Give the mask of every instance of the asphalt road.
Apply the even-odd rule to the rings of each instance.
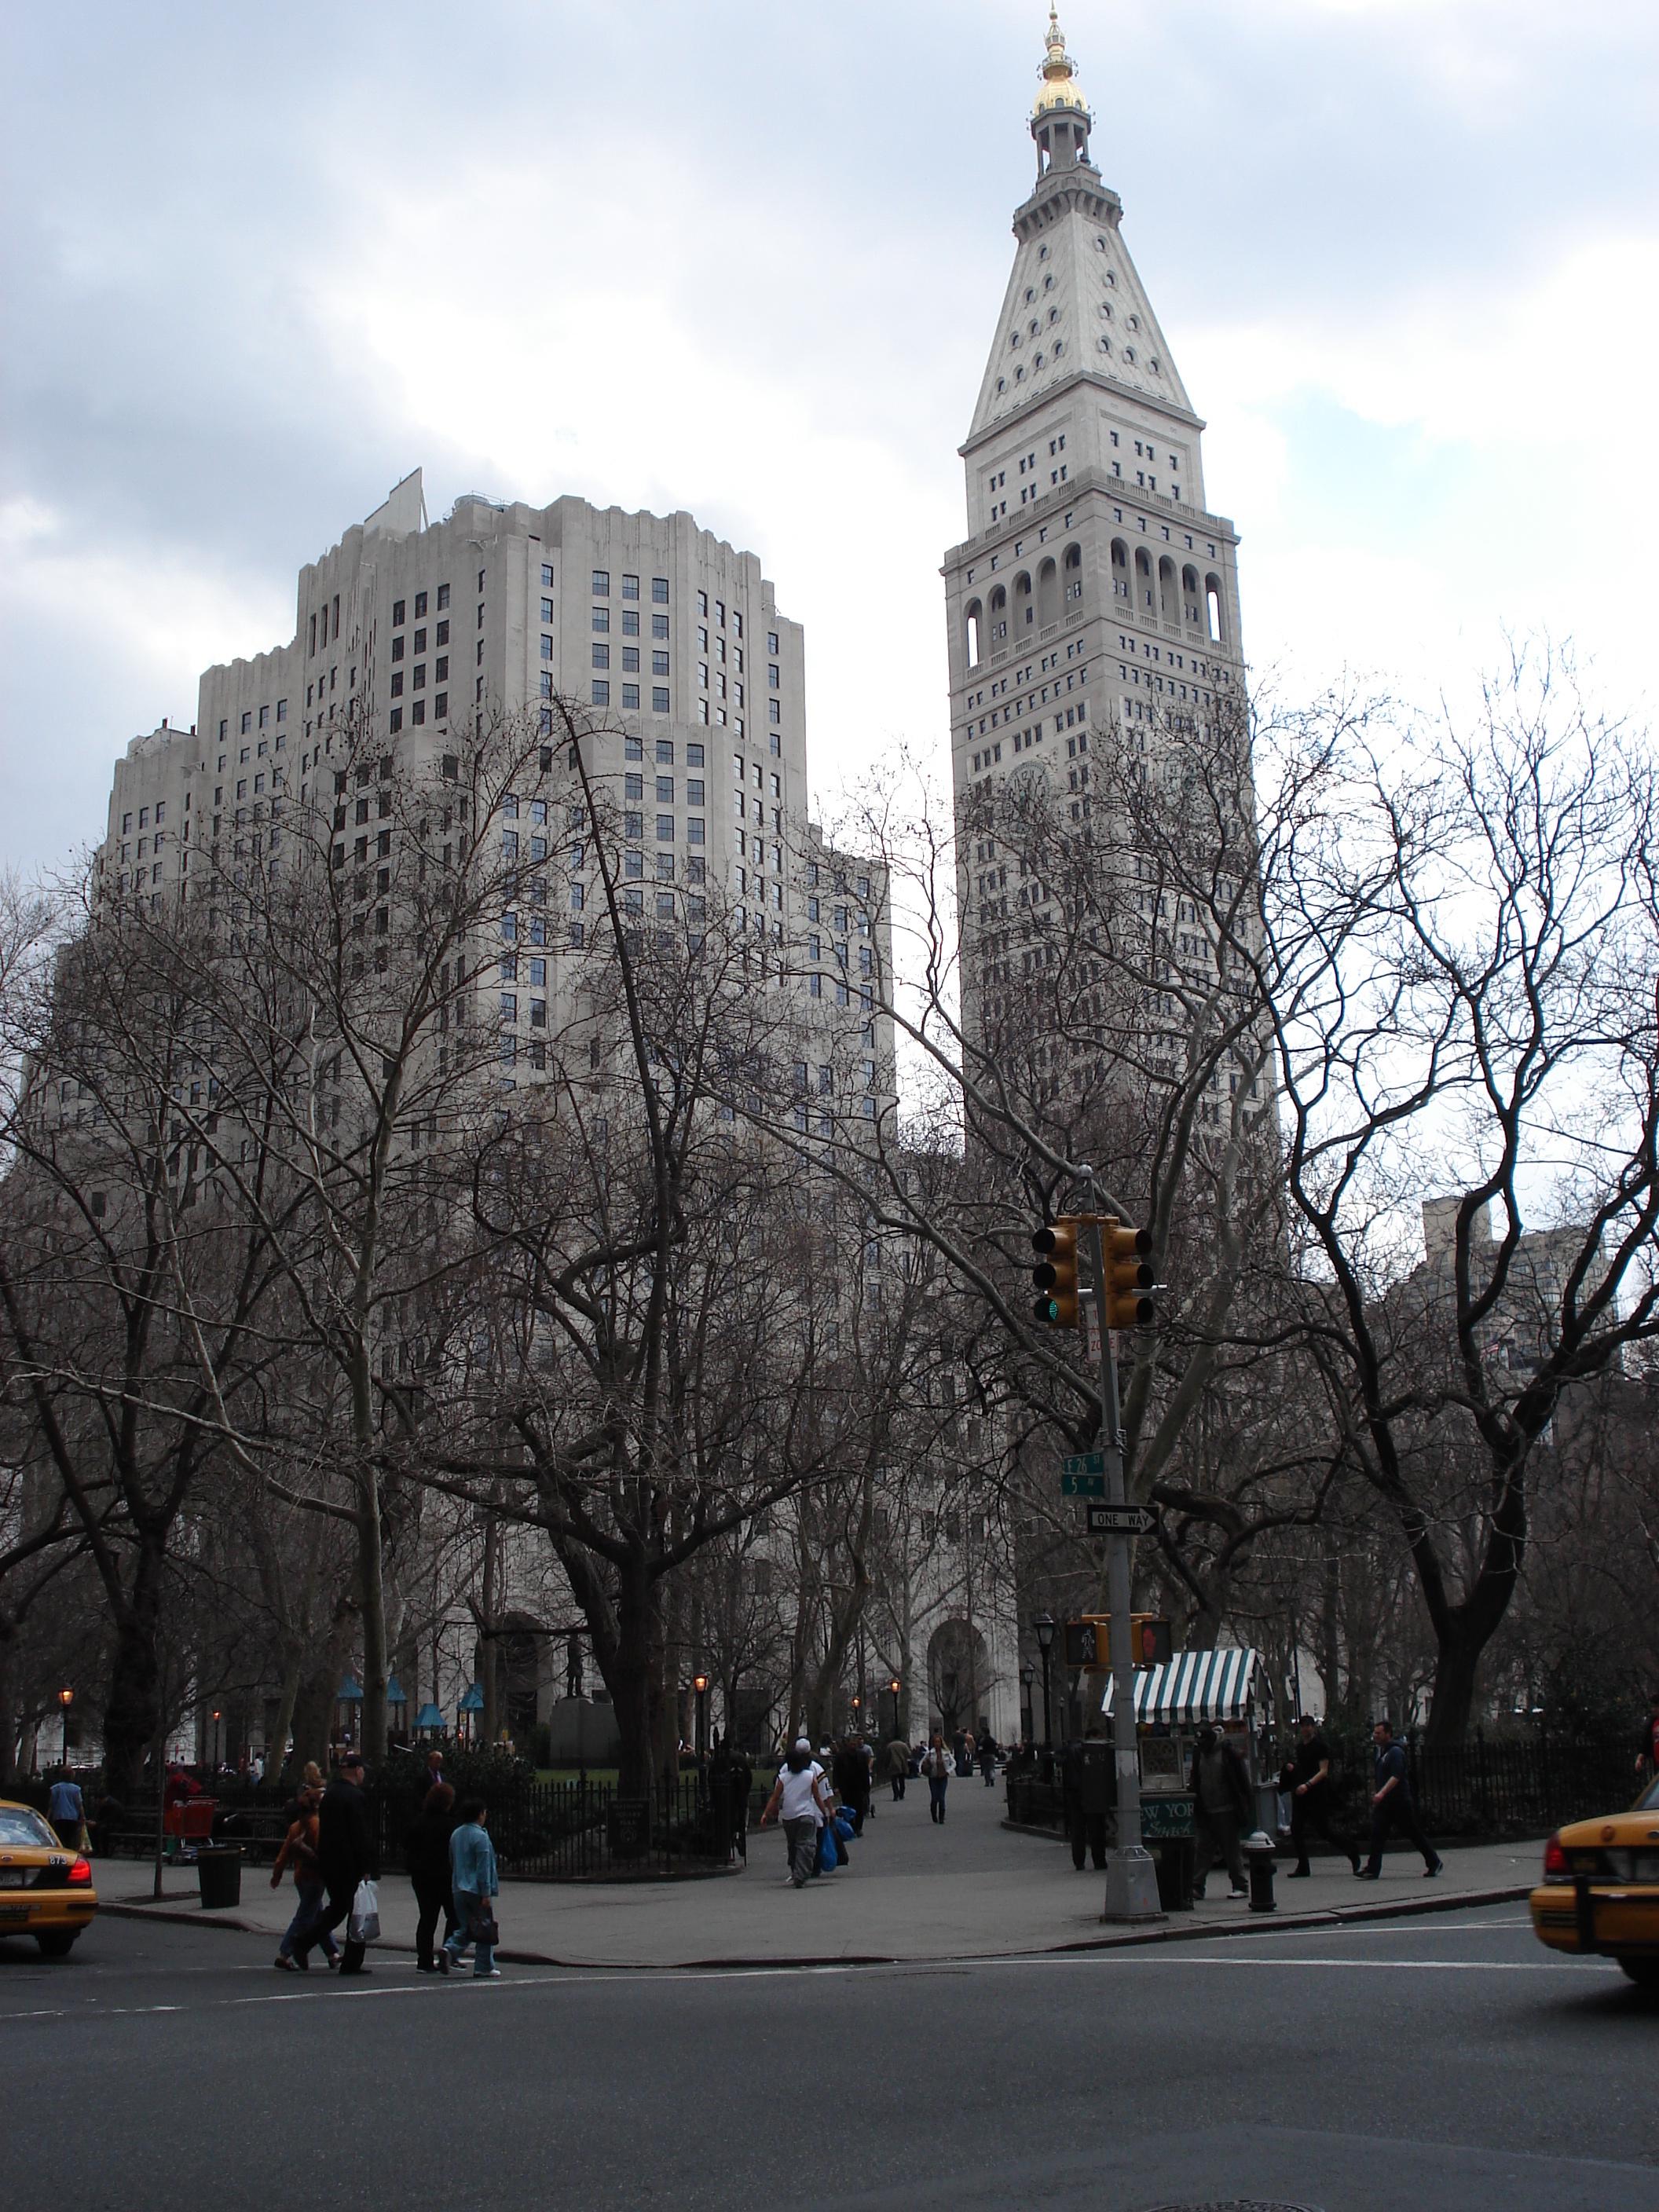
[[[1659,2212],[1659,2008],[1608,1965],[1552,1960],[1510,1905],[1414,1922],[981,1966],[586,1974],[510,1966],[498,1984],[430,1980],[384,1954],[368,1982],[277,1979],[261,1942],[230,1932],[101,1920],[64,1964],[40,1962],[29,1943],[0,1940],[0,2200],[20,2207],[72,2200],[79,2212],[229,2212],[488,2203],[491,2212],[645,2206],[1041,2207],[1119,2212],[1237,2197],[1365,2212]]]

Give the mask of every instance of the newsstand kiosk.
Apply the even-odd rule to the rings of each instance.
[[[1207,1650],[1176,1653],[1168,1662],[1134,1673],[1134,1698],[1139,1760],[1142,1838],[1156,1864],[1160,1902],[1165,1911],[1192,1909],[1196,1843],[1195,1803],[1191,1778],[1198,1731],[1207,1723],[1232,1742],[1245,1763],[1259,1825],[1271,1836],[1276,1829],[1276,1788],[1268,1740],[1273,1719],[1271,1682],[1257,1650],[1249,1647],[1218,1647]],[[1113,1711],[1114,1681],[1107,1675],[1100,1710],[1108,1717]]]

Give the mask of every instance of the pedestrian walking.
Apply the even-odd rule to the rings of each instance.
[[[1373,1730],[1375,1783],[1372,1803],[1370,1856],[1364,1869],[1355,1869],[1363,1879],[1380,1880],[1385,1841],[1392,1826],[1398,1826],[1424,1856],[1425,1878],[1433,1878],[1443,1871],[1443,1863],[1424,1836],[1412,1802],[1406,1746],[1394,1739],[1389,1720],[1381,1717]]]
[[[416,1942],[417,1972],[438,1972],[434,1953],[434,1939],[440,1912],[445,1920],[444,1938],[446,1943],[456,1930],[457,1920],[451,1885],[450,1841],[457,1823],[454,1816],[455,1794],[452,1785],[441,1780],[428,1791],[420,1810],[404,1837],[404,1857],[418,1907]]]
[[[803,1887],[817,1869],[819,1830],[830,1817],[830,1802],[823,1786],[823,1769],[812,1757],[810,1741],[805,1735],[796,1740],[780,1770],[773,1790],[761,1817],[763,1829],[775,1819],[781,1820],[787,1848],[787,1880],[797,1890]]]
[[[930,1820],[942,1826],[945,1819],[945,1793],[954,1764],[951,1753],[947,1748],[941,1733],[935,1733],[921,1762],[921,1771],[928,1781],[930,1794]]]
[[[79,1853],[82,1848],[82,1831],[84,1814],[82,1794],[78,1784],[72,1780],[66,1765],[63,1776],[51,1785],[49,1798],[49,1818],[60,1840],[69,1850]]]
[[[317,1858],[325,1893],[313,1918],[294,1935],[293,1951],[301,1969],[308,1965],[308,1951],[317,1945],[330,1946],[333,1929],[349,1920],[358,1885],[374,1873],[376,1857],[367,1800],[362,1793],[363,1764],[361,1753],[349,1747],[343,1753],[336,1777],[324,1792],[319,1811]],[[343,1976],[367,1975],[364,1942],[353,1939],[349,1923],[338,1972]]]
[[[449,1840],[449,1877],[456,1924],[435,1957],[440,1972],[446,1974],[470,1945],[474,1948],[474,1977],[479,1978],[501,1978],[493,1957],[498,1934],[491,1903],[498,1893],[498,1878],[493,1844],[487,1832],[487,1809],[482,1799],[473,1796],[463,1801],[457,1810],[456,1825]]]
[[[1291,1876],[1310,1877],[1308,1844],[1310,1833],[1316,1833],[1350,1859],[1354,1875],[1360,1873],[1360,1855],[1352,1838],[1340,1838],[1332,1826],[1331,1757],[1329,1747],[1312,1716],[1304,1714],[1299,1723],[1299,1740],[1286,1771],[1291,1803],[1291,1832],[1297,1858]]]
[[[988,1729],[981,1729],[978,1741],[978,1757],[984,1784],[988,1788],[994,1787],[995,1767],[999,1748],[994,1737]]]
[[[295,1957],[295,1942],[304,1927],[319,1911],[325,1892],[319,1856],[319,1820],[324,1790],[320,1771],[313,1761],[306,1765],[301,1787],[290,1808],[293,1815],[271,1872],[270,1887],[278,1888],[285,1873],[292,1872],[296,1898],[295,1911],[282,1938],[273,1964],[279,1971],[294,1972],[309,1968],[308,1954]],[[329,1966],[337,1963],[339,1954],[331,1934],[325,1933],[321,1940]]]
[[[423,1783],[423,1791],[428,1795],[432,1789],[445,1782],[442,1766],[442,1751],[434,1746],[427,1754]]]
[[[855,1837],[862,1834],[864,1823],[870,1812],[870,1777],[868,1755],[860,1736],[855,1734],[845,1739],[832,1764],[831,1775],[835,1789],[846,1809]]]
[[[886,1763],[893,1802],[903,1802],[910,1756],[909,1745],[896,1736],[886,1747]]]
[[[1226,1865],[1233,1898],[1248,1898],[1249,1889],[1239,1840],[1251,1814],[1249,1778],[1237,1750],[1211,1726],[1206,1725],[1199,1734],[1193,1769],[1197,1826],[1194,1898],[1203,1899],[1209,1868],[1218,1861]]]

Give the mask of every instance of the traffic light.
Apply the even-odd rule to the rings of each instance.
[[[1149,1231],[1134,1229],[1120,1223],[1103,1224],[1102,1235],[1105,1275],[1104,1322],[1108,1328],[1124,1331],[1152,1324],[1156,1312],[1152,1294],[1155,1279],[1151,1260],[1152,1241]]]
[[[1168,1618],[1140,1613],[1131,1613],[1133,1663],[1138,1668],[1148,1668],[1153,1666],[1170,1663],[1172,1657],[1171,1626]]]
[[[1040,1295],[1034,1304],[1035,1316],[1040,1322],[1054,1327],[1076,1329],[1079,1325],[1079,1222],[1064,1217],[1052,1224],[1035,1231],[1030,1242],[1040,1260],[1031,1278]]]

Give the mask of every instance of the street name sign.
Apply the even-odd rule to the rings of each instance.
[[[1155,1526],[1155,1516],[1150,1509],[1141,1506],[1121,1508],[1091,1503],[1087,1510],[1087,1532],[1091,1534],[1122,1534],[1140,1535],[1149,1533]]]

